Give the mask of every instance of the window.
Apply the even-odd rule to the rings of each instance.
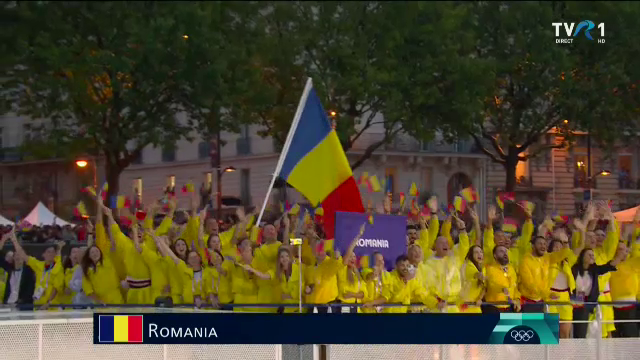
[[[167,185],[166,192],[175,192],[175,184],[176,180],[174,175],[170,175],[167,179]]]
[[[590,186],[588,185],[587,166],[588,161],[586,155],[574,155],[574,188],[587,188]]]
[[[143,157],[142,159],[143,152],[141,151],[138,156],[134,157],[131,161],[131,164],[138,165],[143,163]]]
[[[198,159],[204,159],[209,158],[210,154],[211,143],[208,141],[201,141],[198,145]]]
[[[619,188],[622,189],[634,189],[636,188],[632,173],[633,169],[632,162],[632,155],[628,154],[622,154],[618,156],[618,166],[617,170],[618,174]]]
[[[251,204],[250,185],[250,169],[242,169],[241,172],[241,177],[240,181],[241,189],[241,197],[242,203],[246,206]]]
[[[396,169],[394,168],[386,168],[385,171],[385,192],[393,194],[395,194],[395,181]]]
[[[250,126],[247,124],[246,124],[241,128],[241,132],[242,138],[244,138],[246,139],[250,137]]]
[[[427,191],[432,191],[432,183],[433,169],[429,167],[430,168],[424,168],[423,171],[423,188]]]
[[[211,172],[206,172],[204,178],[204,183],[205,189],[211,189],[213,180],[213,173]]]
[[[137,199],[140,203],[142,200],[142,191],[143,187],[142,178],[137,178],[133,180],[133,193],[136,197],[136,201]]]
[[[162,161],[165,162],[171,162],[175,161],[175,146],[173,145],[167,145],[162,148]]]

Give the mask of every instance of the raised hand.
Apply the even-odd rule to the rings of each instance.
[[[432,196],[427,202],[427,204],[432,213],[436,213],[438,209],[438,205],[437,198],[436,196]]]
[[[496,217],[497,211],[495,206],[494,205],[490,205],[488,208],[488,218],[489,222],[491,222],[496,219]]]

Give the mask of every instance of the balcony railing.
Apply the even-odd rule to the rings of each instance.
[[[590,188],[590,187],[589,184],[593,189],[597,189],[597,178],[592,178],[591,180],[591,185],[589,181],[587,177],[580,174],[576,174],[575,176],[574,174],[574,188]]]
[[[251,143],[251,138],[247,137],[241,137],[243,138],[238,138],[236,141],[236,145],[237,155],[241,156],[242,155],[248,155],[252,154]]]
[[[618,181],[619,189],[630,190],[640,190],[640,179],[635,179],[629,176],[621,175],[620,175],[618,179]]]

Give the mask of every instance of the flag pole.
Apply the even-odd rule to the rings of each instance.
[[[287,154],[292,141],[293,135],[294,135],[300,120],[304,106],[308,97],[309,93],[312,88],[312,79],[308,77],[303,93],[301,97],[291,126],[279,158],[268,189],[259,215],[255,224],[259,226],[261,220],[268,202],[269,197]]]

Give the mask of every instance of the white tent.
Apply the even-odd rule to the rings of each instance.
[[[54,214],[40,201],[34,208],[23,220],[30,224],[39,226],[44,225],[52,225],[54,224],[62,226],[67,225],[73,225],[68,222],[61,219]]]
[[[13,225],[14,223],[0,215],[0,225]]]
[[[614,213],[615,219],[619,222],[632,222],[636,212],[640,206],[635,207],[619,211]]]

